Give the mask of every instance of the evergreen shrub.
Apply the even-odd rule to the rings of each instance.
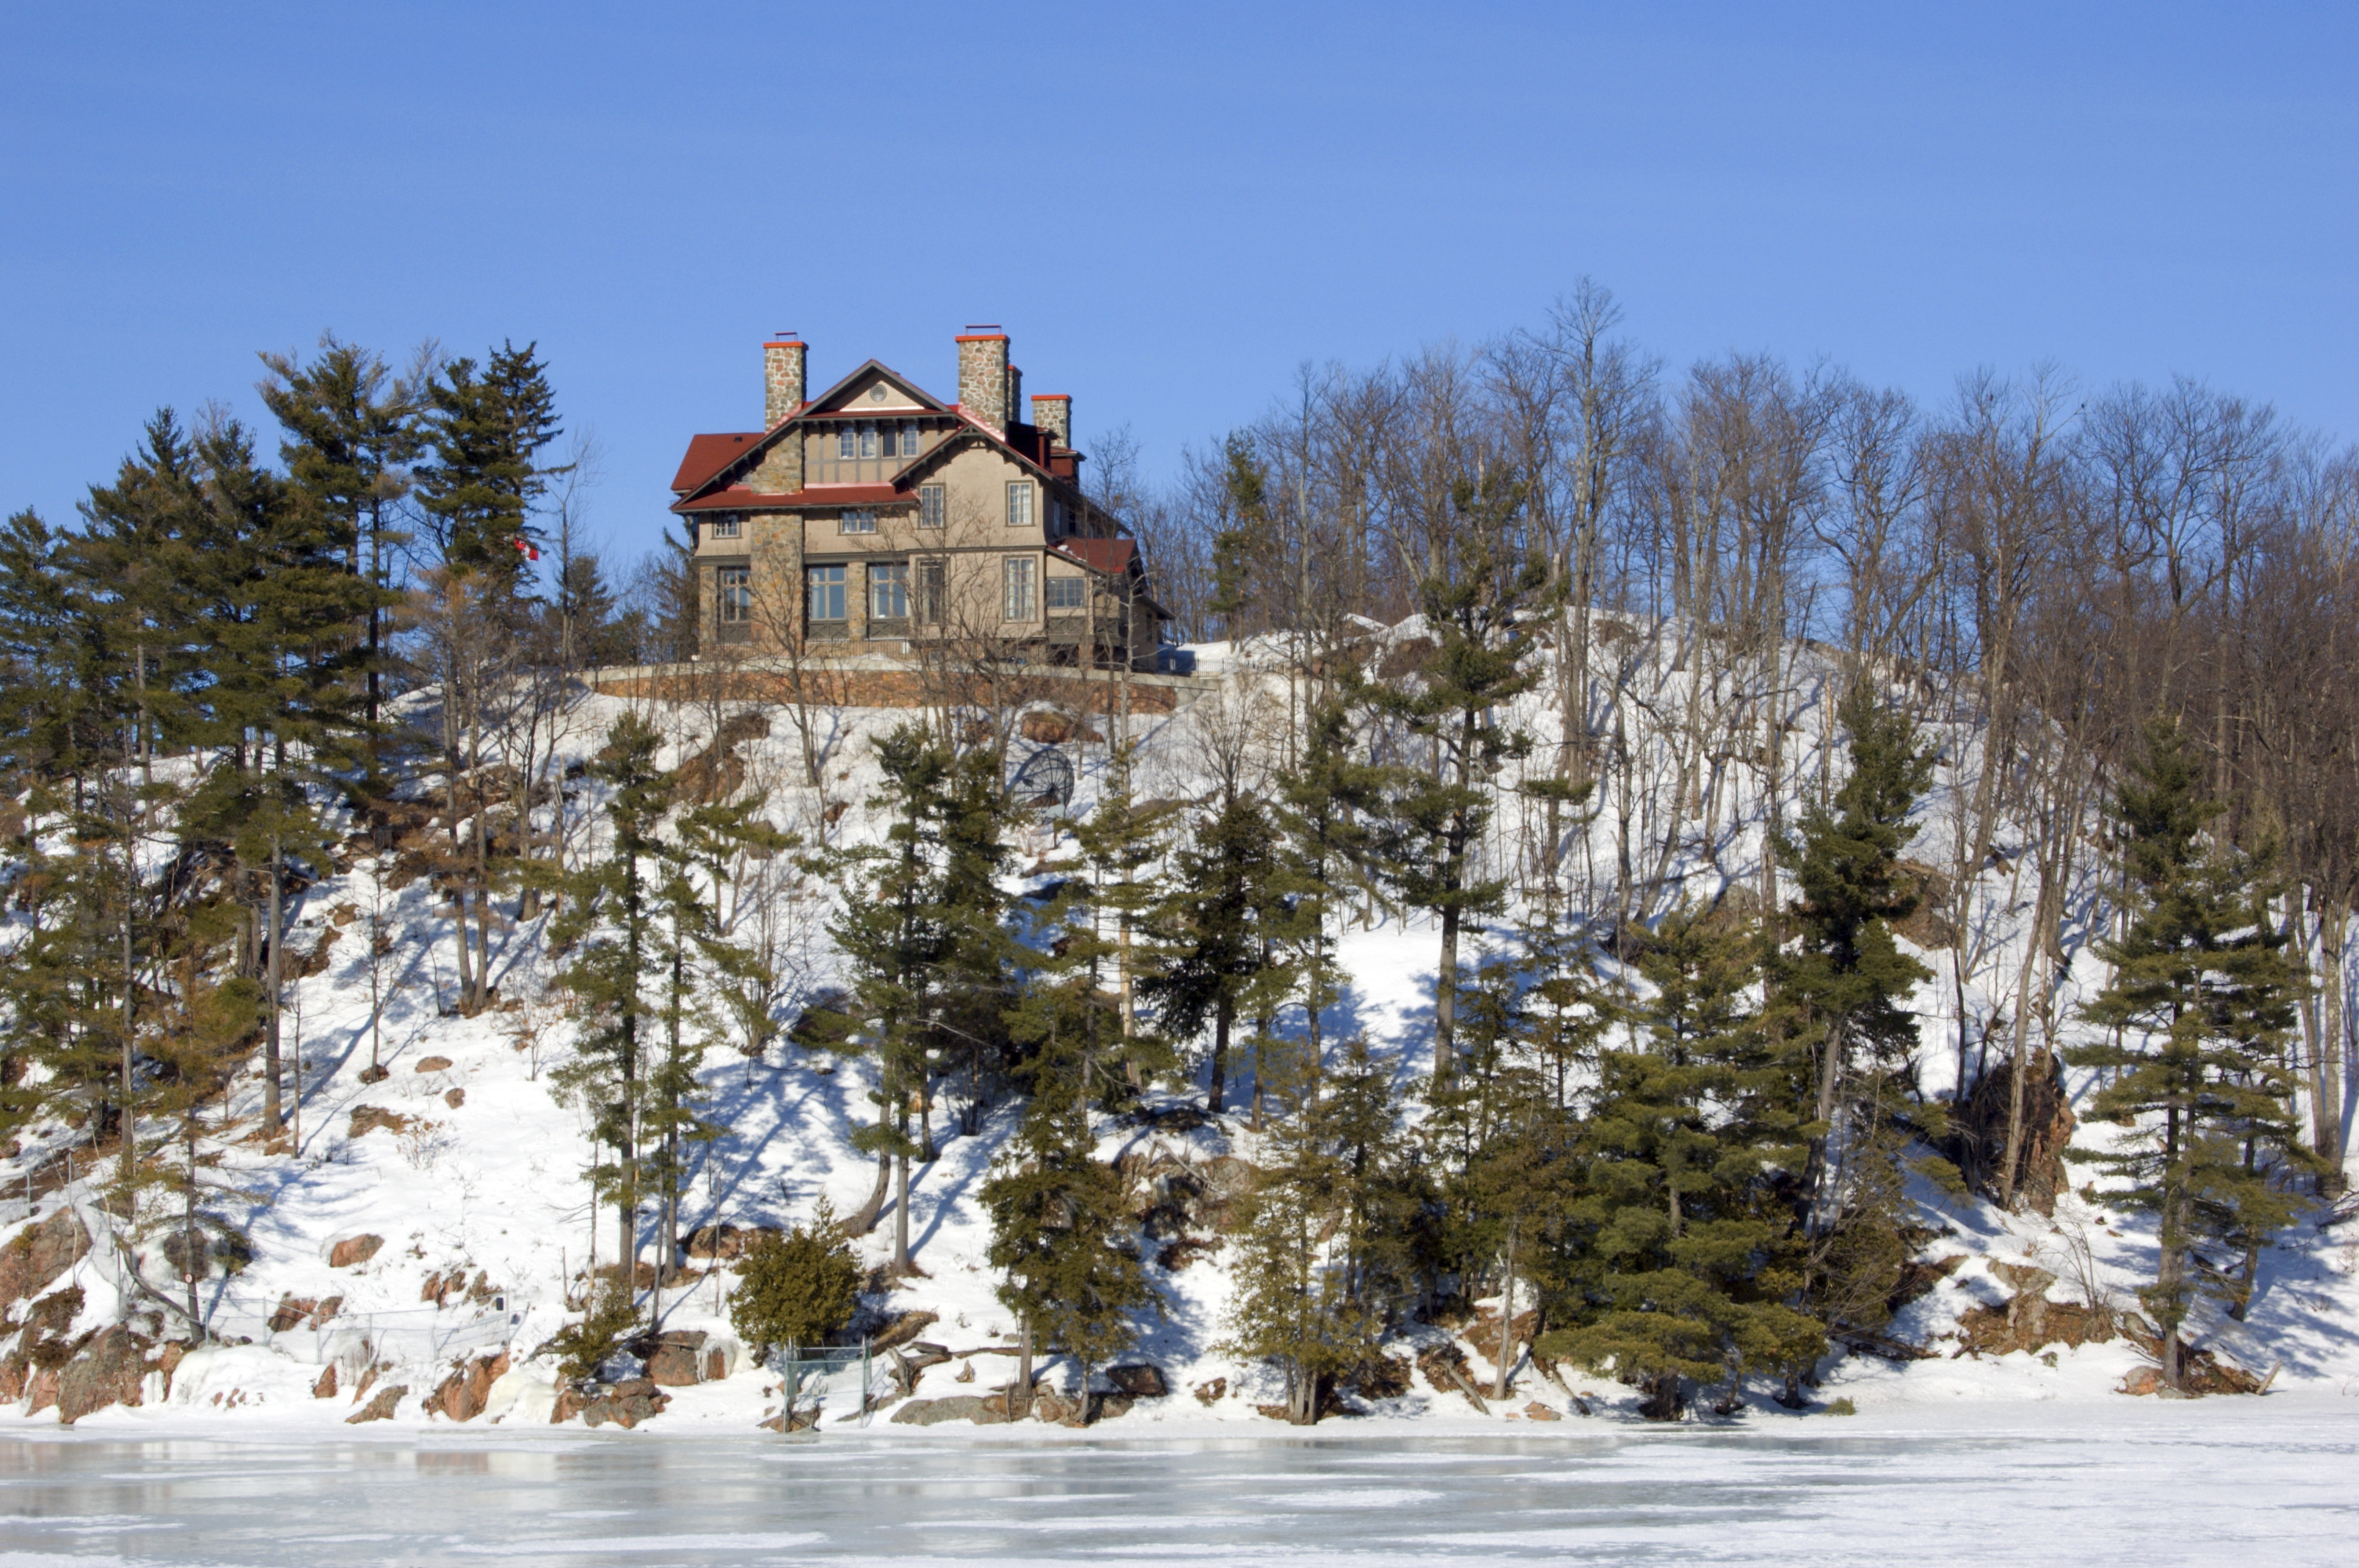
[[[777,1345],[821,1345],[849,1324],[857,1307],[860,1271],[848,1238],[824,1199],[810,1226],[797,1226],[784,1235],[764,1233],[746,1249],[738,1265],[739,1281],[730,1299],[731,1322],[758,1357]]]

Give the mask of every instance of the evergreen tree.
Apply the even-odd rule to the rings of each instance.
[[[1808,809],[1800,824],[1800,852],[1793,871],[1803,896],[1793,907],[1797,941],[1777,960],[1772,977],[1797,1079],[1811,1101],[1810,1220],[1814,1230],[1831,1227],[1842,1217],[1832,1141],[1842,1134],[1839,1097],[1847,1079],[1857,1084],[1856,1101],[1873,1103],[1918,1044],[1918,1024],[1906,1000],[1930,971],[1898,949],[1891,925],[1913,913],[1919,898],[1898,871],[1899,855],[1916,833],[1907,819],[1930,778],[1932,758],[1904,710],[1878,707],[1871,686],[1863,680],[1843,697],[1838,715],[1850,738],[1851,772],[1831,804]]]
[[[366,590],[359,597],[364,607],[359,663],[365,684],[364,722],[370,740],[373,772],[380,760],[376,746],[388,658],[386,613],[399,602],[393,576],[397,554],[408,538],[397,526],[397,505],[408,489],[408,467],[424,449],[419,389],[390,373],[380,356],[326,334],[310,363],[299,363],[290,354],[261,354],[268,373],[259,391],[284,434],[279,454],[296,491],[324,523],[329,548],[341,552]]]
[[[1234,1294],[1227,1322],[1229,1353],[1277,1364],[1284,1377],[1288,1418],[1297,1425],[1316,1422],[1339,1383],[1374,1360],[1409,1260],[1404,1249],[1413,1201],[1403,1170],[1397,1102],[1388,1072],[1370,1058],[1362,1041],[1348,1042],[1339,1070],[1331,1074],[1313,1059],[1306,1041],[1270,1041],[1261,1059],[1274,1113],[1251,1185],[1239,1202],[1232,1230]]]
[[[1234,1033],[1239,1018],[1254,1016],[1256,984],[1270,967],[1271,923],[1278,912],[1276,826],[1262,803],[1241,795],[1196,821],[1189,841],[1176,851],[1174,872],[1149,919],[1162,962],[1143,982],[1143,992],[1165,1037],[1184,1042],[1211,1033],[1207,1108],[1216,1115],[1223,1110]]]
[[[613,723],[590,773],[608,793],[606,810],[614,837],[605,856],[590,855],[565,881],[561,910],[550,931],[551,949],[571,957],[556,982],[572,996],[581,1022],[573,1057],[550,1075],[555,1092],[579,1100],[590,1115],[592,1139],[607,1152],[589,1170],[593,1194],[616,1205],[618,1276],[625,1291],[631,1290],[637,1252],[637,1213],[647,1174],[645,1157],[655,1002],[647,991],[660,947],[660,892],[666,867],[659,830],[677,781],[657,764],[661,739],[636,713],[625,713]]]
[[[1802,1282],[1801,1248],[1775,1178],[1801,1160],[1803,1137],[1786,1076],[1748,995],[1757,978],[1758,933],[1717,915],[1684,910],[1665,919],[1638,961],[1656,995],[1641,1012],[1649,1036],[1646,1048],[1603,1051],[1594,1104],[1580,1138],[1581,1190],[1565,1212],[1573,1248],[1566,1272],[1567,1323],[1541,1338],[1543,1352],[1614,1368],[1645,1389],[1644,1414],[1672,1420],[1685,1405],[1687,1383],[1726,1382],[1731,1405],[1748,1369],[1793,1367],[1824,1351],[1821,1326],[1790,1304]]]
[[[1125,743],[1114,752],[1099,800],[1087,816],[1069,824],[1089,879],[1073,889],[1085,900],[1089,935],[1100,947],[1100,961],[1112,971],[1116,1018],[1107,1072],[1119,1071],[1125,1091],[1136,1091],[1174,1063],[1165,1036],[1140,1024],[1137,1004],[1142,974],[1150,976],[1158,966],[1142,945],[1158,897],[1151,871],[1165,856],[1173,805],[1138,802],[1133,791],[1134,746]]]
[[[1004,1275],[996,1296],[1020,1323],[1023,1346],[1012,1408],[1029,1402],[1035,1349],[1043,1346],[1071,1354],[1082,1370],[1084,1391],[1091,1370],[1133,1343],[1135,1313],[1160,1302],[1143,1271],[1119,1174],[1095,1156],[1080,1042],[1060,1032],[1044,1040],[1025,1068],[1031,1096],[1016,1134],[1003,1149],[979,1195],[994,1227],[987,1260]]]
[[[445,565],[459,572],[486,575],[504,599],[520,596],[538,550],[538,531],[531,520],[532,508],[560,467],[540,467],[538,454],[561,433],[546,365],[536,358],[536,343],[518,349],[507,341],[480,366],[471,357],[451,361],[424,391],[432,457],[417,470],[419,494]]]
[[[2285,1054],[2302,979],[2268,914],[2268,901],[2282,892],[2270,849],[2244,849],[2211,829],[2221,809],[2200,793],[2201,765],[2173,722],[2159,719],[2147,727],[2145,756],[2130,765],[2113,805],[2129,880],[2129,924],[2124,935],[2097,944],[2114,978],[2082,1015],[2112,1033],[2068,1053],[2068,1060],[2109,1075],[2091,1106],[2093,1115],[2128,1124],[2112,1149],[2071,1153],[2125,1183],[2114,1198],[2158,1217],[2157,1278],[2142,1296],[2163,1340],[2162,1373],[2174,1388],[2182,1384],[2187,1362],[2181,1330],[2200,1292],[2226,1296],[2240,1312],[2258,1249],[2298,1206],[2283,1178],[2318,1163],[2301,1143]],[[2204,1267],[2195,1248],[2209,1241],[2245,1257],[2243,1279]]]
[[[1400,850],[1389,874],[1404,903],[1433,914],[1440,928],[1436,991],[1433,1084],[1440,1089],[1457,1070],[1456,1017],[1461,934],[1468,919],[1496,910],[1505,899],[1506,882],[1473,875],[1473,855],[1495,810],[1493,775],[1503,762],[1527,754],[1530,737],[1506,723],[1506,707],[1537,685],[1540,674],[1528,665],[1532,623],[1552,602],[1551,575],[1544,558],[1519,545],[1528,492],[1500,469],[1479,480],[1461,479],[1451,496],[1459,559],[1419,582],[1418,599],[1430,648],[1419,658],[1410,682],[1375,691],[1375,707],[1429,751],[1430,766],[1401,770],[1391,809]]]

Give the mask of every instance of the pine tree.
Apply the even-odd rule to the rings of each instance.
[[[1467,921],[1501,907],[1506,882],[1473,875],[1473,855],[1495,810],[1493,775],[1503,762],[1528,753],[1530,738],[1507,723],[1506,708],[1538,684],[1530,625],[1551,604],[1551,575],[1543,557],[1520,547],[1518,535],[1528,497],[1524,486],[1496,469],[1480,480],[1462,479],[1452,487],[1451,506],[1458,560],[1419,583],[1419,603],[1431,648],[1419,659],[1409,684],[1376,689],[1374,705],[1430,752],[1430,768],[1402,769],[1391,807],[1401,852],[1390,866],[1391,881],[1406,903],[1433,914],[1440,928],[1435,1007],[1433,1085],[1440,1090],[1457,1070],[1455,1034],[1461,934]]]
[[[579,1100],[590,1116],[592,1139],[607,1152],[588,1172],[594,1194],[616,1205],[618,1279],[630,1291],[637,1255],[637,1211],[647,1180],[646,1144],[657,1004],[647,992],[661,942],[659,897],[666,865],[658,834],[677,781],[657,764],[661,738],[642,717],[627,712],[613,723],[590,774],[606,789],[613,843],[604,857],[592,856],[565,881],[561,910],[549,933],[552,951],[571,956],[556,982],[572,996],[581,1021],[573,1057],[551,1073],[553,1091]]]
[[[1135,1337],[1133,1317],[1142,1308],[1160,1305],[1138,1257],[1121,1176],[1095,1157],[1080,1043],[1060,1033],[1042,1042],[1025,1069],[1031,1096],[1016,1136],[1005,1146],[980,1194],[994,1230],[986,1259],[1004,1276],[996,1296],[1022,1325],[1023,1347],[1012,1407],[1029,1402],[1035,1349],[1043,1346],[1071,1355],[1082,1369],[1084,1395],[1090,1370],[1127,1348]]]
[[[2163,1375],[2175,1389],[2183,1383],[2187,1354],[2180,1334],[2200,1292],[2227,1297],[2240,1312],[2259,1246],[2292,1217],[2298,1203],[2283,1179],[2317,1164],[2301,1142],[2285,1052],[2302,981],[2267,907],[2282,890],[2270,848],[2243,849],[2211,829],[2221,809],[2201,795],[2201,764],[2174,723],[2160,719],[2147,727],[2145,756],[2130,765],[2113,804],[2128,873],[2130,905],[2126,934],[2097,944],[2114,978],[2081,1015],[2112,1033],[2067,1053],[2068,1061],[2108,1074],[2091,1111],[2128,1126],[2113,1149],[2070,1152],[2126,1184],[2114,1196],[2158,1218],[2157,1278],[2142,1296],[2163,1340]],[[2243,1279],[2203,1267],[2196,1248],[2209,1241],[2245,1257]]]
[[[432,459],[417,469],[418,493],[446,565],[456,572],[486,575],[503,599],[520,596],[538,546],[538,530],[531,520],[532,508],[560,467],[541,467],[538,454],[561,433],[546,365],[536,358],[536,343],[518,348],[506,341],[480,366],[471,357],[451,361],[425,390]]]
[[[376,749],[389,651],[386,644],[387,612],[399,603],[393,575],[397,553],[408,541],[394,510],[408,488],[408,467],[423,450],[419,389],[390,373],[380,356],[326,334],[310,363],[299,365],[292,356],[266,352],[260,356],[269,373],[259,390],[284,433],[279,453],[293,486],[325,523],[329,547],[342,552],[364,588],[359,665],[365,684],[364,719],[373,773],[382,760]]]
[[[1161,963],[1143,982],[1143,992],[1165,1037],[1186,1042],[1211,1034],[1207,1108],[1216,1115],[1223,1110],[1234,1035],[1240,1016],[1252,1017],[1254,987],[1270,963],[1270,925],[1277,910],[1276,827],[1267,810],[1256,799],[1240,795],[1195,822],[1190,839],[1178,849],[1166,893],[1149,917]]]
[[[1126,1090],[1136,1091],[1175,1063],[1167,1039],[1158,1032],[1142,1026],[1137,1007],[1141,977],[1157,967],[1142,943],[1158,897],[1151,871],[1166,854],[1173,805],[1138,802],[1133,791],[1136,747],[1126,742],[1115,748],[1098,802],[1087,816],[1069,824],[1088,874],[1085,891],[1092,937],[1103,944],[1115,989],[1117,1034],[1110,1044]]]
[[[1870,1102],[1918,1044],[1918,1022],[1905,1002],[1930,971],[1898,949],[1891,925],[1915,910],[1918,897],[1897,870],[1900,853],[1916,833],[1908,817],[1930,780],[1933,759],[1904,710],[1877,707],[1872,687],[1863,680],[1845,694],[1838,715],[1850,738],[1851,772],[1828,807],[1812,806],[1800,823],[1800,852],[1793,871],[1803,896],[1793,908],[1797,941],[1775,962],[1772,979],[1797,1076],[1814,1105],[1810,1153],[1810,1224],[1824,1230],[1842,1217],[1834,1141],[1843,1133],[1839,1097],[1847,1078],[1859,1084],[1858,1099]]]
[[[1747,994],[1757,979],[1758,934],[1722,916],[1687,910],[1665,918],[1638,961],[1656,994],[1641,1011],[1649,1037],[1646,1048],[1603,1051],[1594,1103],[1580,1138],[1581,1190],[1565,1213],[1572,1249],[1565,1273],[1568,1322],[1540,1339],[1544,1353],[1614,1368],[1647,1390],[1642,1411],[1653,1420],[1674,1419],[1686,1403],[1686,1384],[1726,1381],[1731,1405],[1747,1370],[1790,1368],[1824,1351],[1821,1326],[1790,1304],[1802,1283],[1801,1247],[1775,1177],[1801,1160],[1803,1141],[1787,1078]]]

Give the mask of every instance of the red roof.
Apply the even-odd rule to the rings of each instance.
[[[1128,570],[1136,554],[1135,542],[1127,538],[1110,539],[1076,537],[1060,540],[1054,547],[1060,553],[1093,570],[1111,575],[1118,575]]]
[[[713,478],[728,464],[747,452],[765,432],[700,434],[691,437],[690,443],[670,487],[676,492],[692,491]]]

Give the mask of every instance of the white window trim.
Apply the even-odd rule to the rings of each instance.
[[[1003,622],[1012,623],[1029,622],[1038,618],[1038,561],[1030,556],[1003,557]]]
[[[1037,518],[1035,486],[1030,480],[1007,481],[1007,524],[1009,527],[1028,528],[1034,525]]]

